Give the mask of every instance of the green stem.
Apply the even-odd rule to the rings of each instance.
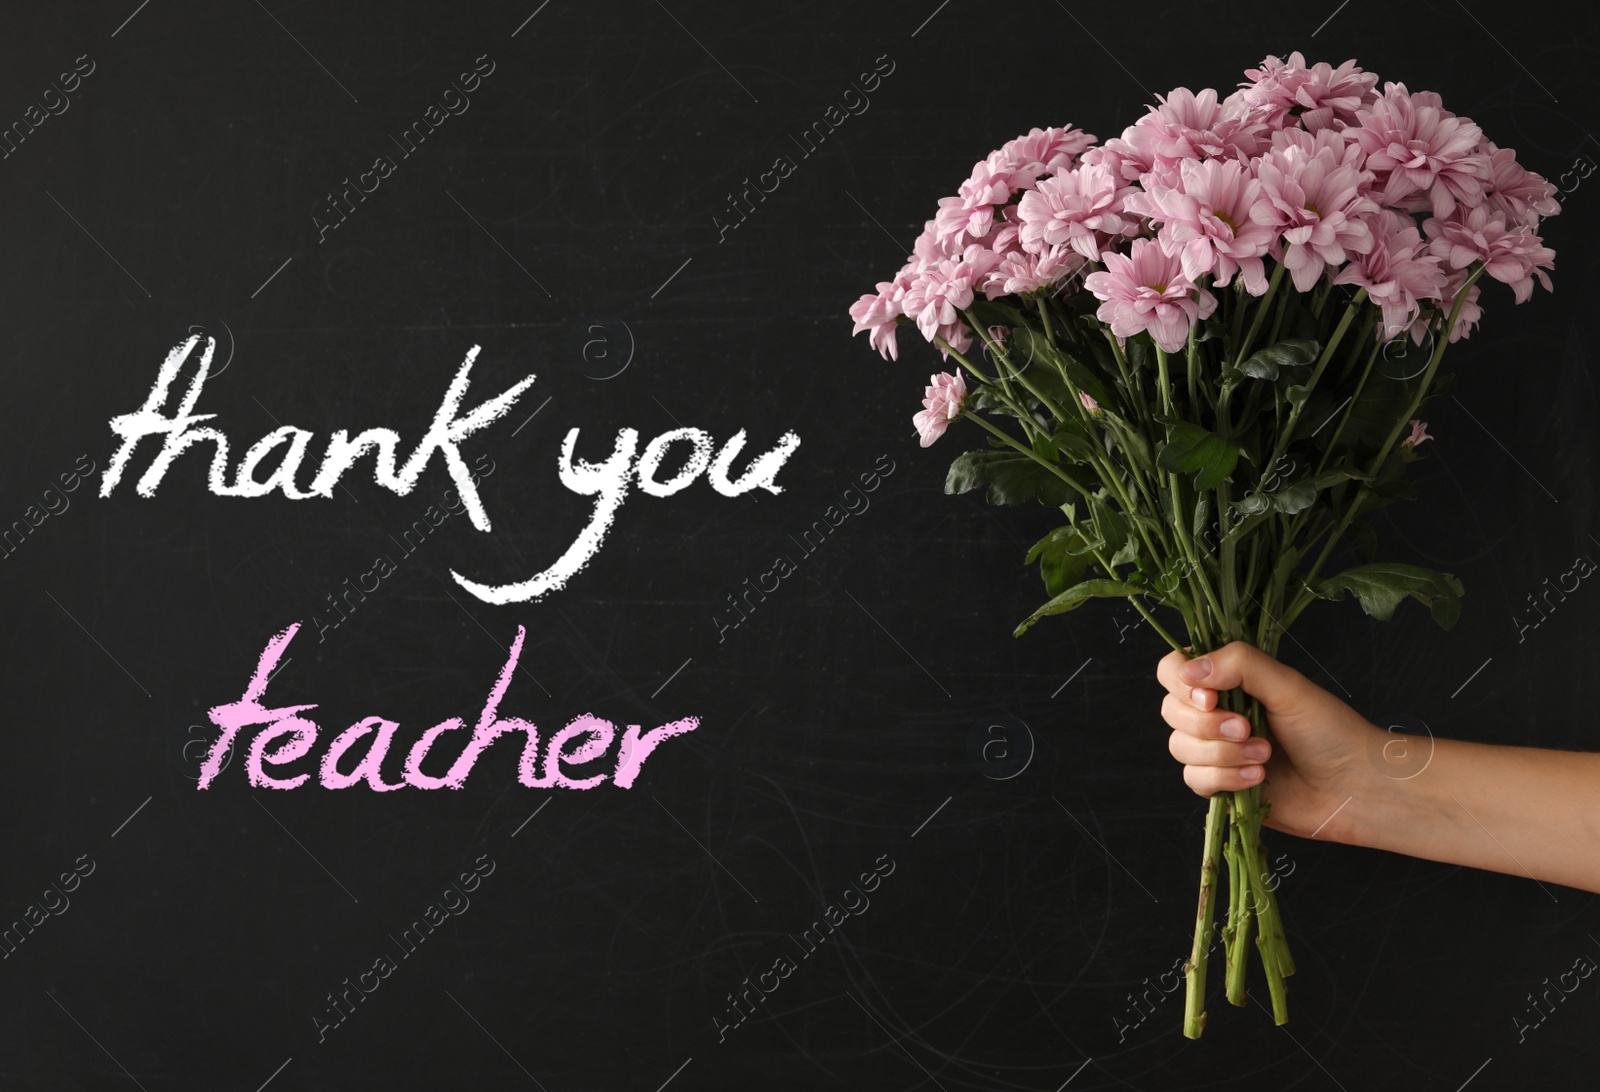
[[[1277,291],[1285,273],[1286,267],[1280,263],[1274,270],[1266,293],[1256,307],[1249,331],[1244,340],[1237,342],[1238,347],[1232,367],[1237,368],[1242,362],[1259,329],[1272,300]]]
[[[1241,1006],[1248,1003],[1245,990],[1250,936],[1253,919],[1248,900],[1248,882],[1245,872],[1250,866],[1246,860],[1236,816],[1230,824],[1228,863],[1230,874],[1231,895],[1228,932],[1232,943],[1226,954],[1226,993],[1230,1003]]]
[[[1277,343],[1291,294],[1286,292],[1279,299],[1273,325],[1266,344],[1270,345]]]
[[[1030,448],[1018,442],[1002,430],[994,426],[978,414],[970,410],[963,409],[960,413],[961,417],[972,420],[1017,451],[1028,456],[1060,478],[1078,492],[1086,501],[1092,499],[1092,494],[1088,493],[1081,484],[1068,475],[1055,462],[1043,458]]]
[[[1339,420],[1317,465],[1316,475],[1320,475],[1325,467],[1346,424],[1352,415],[1364,389],[1383,344],[1379,342],[1372,347],[1361,376]]]
[[[969,324],[980,330],[980,335],[998,357],[997,362],[1003,370],[1000,375],[1003,385],[1007,378],[1004,372],[1011,372],[1010,378],[1014,378],[1019,382],[1059,421],[1067,420],[1066,414],[1035,386],[1022,371],[1013,367],[1003,349],[991,340],[978,322],[968,312],[962,312]],[[1080,402],[1079,408],[1080,416],[1085,411]],[[1006,389],[1010,393],[1008,385]]]
[[[1485,270],[1481,263],[1474,263],[1471,273],[1461,287],[1417,391],[1407,411],[1398,418],[1374,460],[1367,476],[1369,480],[1362,483],[1351,505],[1347,508],[1313,564],[1301,582],[1306,587],[1289,606],[1282,625],[1286,626],[1314,596],[1309,589],[1323,565],[1371,490],[1371,480],[1378,474],[1400,434],[1406,427],[1426,395],[1449,342],[1449,338],[1471,287]]]
[[[1199,323],[1192,324],[1188,332],[1186,348],[1186,374],[1189,397],[1190,412],[1197,422],[1200,417],[1200,405],[1198,375],[1199,371],[1198,360],[1198,343],[1195,338]]]
[[[1119,501],[1153,561],[1157,560],[1163,555],[1155,547],[1142,521],[1132,518],[1138,508],[1133,503],[1120,474],[1114,474],[1096,455],[1095,464],[1102,481],[1110,488]],[[1134,470],[1128,472],[1134,479],[1136,487],[1159,508],[1159,497],[1149,491],[1149,484],[1142,484],[1142,474],[1135,465]],[[1062,368],[1062,379],[1087,420],[1089,411],[1083,405],[1077,388]],[[1112,346],[1125,378],[1129,379],[1126,362],[1114,340]],[[1054,350],[1055,345],[1045,308],[1041,308],[1047,339]],[[1142,403],[1142,392],[1139,396]],[[1124,444],[1125,453],[1128,447]],[[1167,545],[1163,537],[1163,545]]]
[[[1175,536],[1181,547],[1188,567],[1191,585],[1197,584],[1217,618],[1227,618],[1206,574],[1202,569],[1192,539],[1192,528],[1184,510],[1179,474],[1170,471],[1168,477],[1172,500],[1172,513]],[[1159,378],[1163,411],[1169,417],[1173,416],[1169,385],[1169,368],[1167,353],[1156,345]]]
[[[1149,408],[1142,387],[1135,380],[1129,368],[1122,346],[1108,328],[1102,327],[1125,385],[1129,390],[1131,398],[1136,402],[1142,419],[1147,421],[1150,417]]]
[[[997,342],[991,338],[983,324],[973,319],[969,312],[962,311],[970,326],[977,330],[984,343],[996,357],[997,374],[1001,388],[1012,402],[1016,402],[1016,396],[1010,385],[1006,372],[1012,370],[1008,356]]]
[[[1288,420],[1279,431],[1277,441],[1270,457],[1263,465],[1267,468],[1273,467],[1288,445],[1303,411],[1317,383],[1354,317],[1359,307],[1366,303],[1367,295],[1364,286],[1357,292],[1341,317],[1329,342],[1324,348],[1310,376],[1305,385],[1306,397],[1292,407]]]
[[[1194,936],[1190,958],[1185,965],[1186,979],[1186,993],[1184,1035],[1191,1039],[1199,1039],[1204,1029],[1207,1017],[1205,1006],[1206,982],[1218,862],[1221,849],[1227,802],[1224,794],[1218,793],[1210,798],[1206,821],[1199,896]]]

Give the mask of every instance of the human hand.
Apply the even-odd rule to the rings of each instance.
[[[1263,796],[1271,805],[1264,824],[1287,833],[1336,841],[1350,841],[1350,815],[1340,811],[1370,768],[1367,759],[1375,737],[1385,734],[1335,696],[1290,667],[1244,641],[1236,641],[1192,661],[1183,652],[1171,651],[1158,663],[1157,678],[1168,691],[1162,705],[1162,717],[1172,729],[1168,751],[1184,765],[1184,782],[1201,797],[1263,784]],[[1248,718],[1218,707],[1219,692],[1237,687],[1260,700],[1272,741],[1249,735]]]

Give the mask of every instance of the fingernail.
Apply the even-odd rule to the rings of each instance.
[[[1247,781],[1254,781],[1260,778],[1262,772],[1260,767],[1248,767],[1241,769],[1240,774],[1242,780]]]
[[[1226,738],[1232,740],[1244,740],[1249,734],[1249,726],[1243,719],[1234,718],[1223,722],[1220,728],[1221,734]]]
[[[1257,739],[1248,742],[1242,747],[1241,752],[1245,758],[1256,761],[1266,758],[1269,751],[1269,745],[1265,740]]]
[[[1203,656],[1196,659],[1188,661],[1180,666],[1179,671],[1180,675],[1187,680],[1196,681],[1208,677],[1212,669],[1212,664],[1208,656]]]

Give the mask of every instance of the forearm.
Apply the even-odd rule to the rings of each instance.
[[[1418,857],[1511,874],[1600,893],[1600,754],[1481,744],[1439,739],[1424,770],[1403,780],[1375,771],[1351,792],[1349,828],[1341,840]]]

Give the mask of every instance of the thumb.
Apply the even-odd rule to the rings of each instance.
[[[1305,711],[1319,689],[1299,672],[1245,641],[1235,640],[1220,648],[1181,664],[1177,672],[1183,682],[1220,691],[1241,687],[1275,713],[1290,715]]]

